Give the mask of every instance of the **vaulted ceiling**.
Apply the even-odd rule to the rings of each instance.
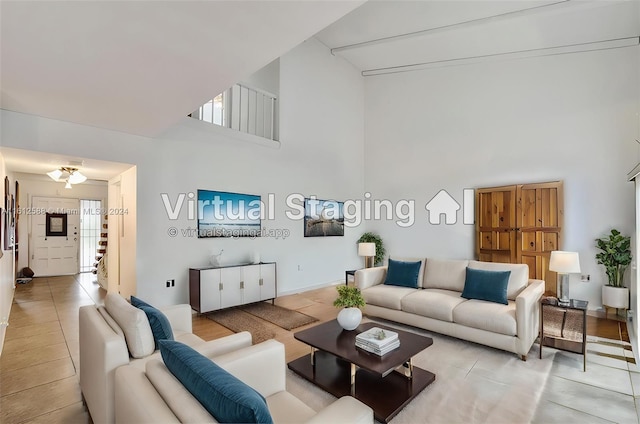
[[[371,0],[320,32],[317,37],[336,54],[346,59],[363,72],[364,76],[442,66],[449,66],[489,60],[501,60],[539,55],[562,54],[580,51],[637,46],[640,33],[640,2],[636,0],[604,0],[498,1],[476,0],[442,1],[419,1]]]
[[[58,1],[2,0],[0,4],[0,108],[145,136],[157,135],[214,96],[283,54],[360,5],[361,1]]]
[[[146,136],[159,134],[212,97],[314,35],[337,54],[349,61],[366,75],[534,55],[560,54],[575,51],[637,45],[640,32],[640,0],[547,0],[543,1],[435,0],[404,1],[400,0],[338,1],[259,1],[26,1],[1,0],[0,5],[0,108]]]

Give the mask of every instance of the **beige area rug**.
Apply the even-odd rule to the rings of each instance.
[[[270,322],[286,330],[290,330],[318,321],[318,319],[294,310],[287,309],[270,303],[263,302],[259,302],[241,307],[243,311]]]
[[[277,329],[272,326],[275,325],[288,330],[319,321],[315,318],[297,311],[288,309],[265,302],[261,302],[253,304],[213,312],[205,315],[208,318],[235,332],[248,331],[252,334],[253,343],[256,344],[275,337]]]
[[[436,380],[422,392],[394,418],[390,422],[395,424],[438,423],[531,423],[552,362],[522,362],[517,356],[495,350],[489,350],[476,345],[441,336],[434,335],[434,344],[413,358],[413,364],[436,374]],[[335,398],[312,384],[289,371],[287,378],[288,390],[317,410],[329,405]]]
[[[252,336],[252,343],[256,344],[274,338],[276,334],[272,325],[263,320],[241,310],[236,308],[231,308],[205,314],[208,319],[212,320],[237,333],[243,331],[249,331]]]
[[[638,422],[636,412],[630,375],[635,365],[624,359],[623,348],[615,350],[622,356],[614,364],[611,355],[599,356],[589,353],[587,359],[587,372],[582,372],[582,356],[544,347],[542,360],[538,358],[538,345],[534,344],[525,363],[515,354],[429,332],[398,326],[402,328],[432,337],[434,344],[413,358],[413,364],[436,374],[436,380],[422,392],[392,420],[392,424],[409,423],[546,423],[601,422]],[[317,411],[335,401],[334,397],[288,370],[287,389]],[[601,339],[589,338],[588,351],[613,349]],[[603,403],[616,406],[603,407]],[[385,321],[383,325],[394,326]]]

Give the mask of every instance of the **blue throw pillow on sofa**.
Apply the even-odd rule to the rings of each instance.
[[[218,422],[225,423],[273,423],[272,419],[265,400],[259,393],[198,352],[186,345],[176,341],[161,340],[160,349],[163,360],[169,370]]]
[[[508,305],[507,294],[507,288],[511,271],[490,271],[470,268],[466,267],[466,275],[465,284],[461,297],[469,299],[483,300]]]
[[[418,288],[418,279],[420,268],[422,263],[421,261],[413,262],[406,262],[389,259],[386,277],[384,284],[389,285],[414,288]]]
[[[147,316],[153,335],[156,347],[154,348],[159,349],[159,345],[158,344],[159,340],[174,340],[174,338],[171,325],[167,317],[159,310],[138,298],[134,296],[131,296],[131,304],[141,310],[144,311]]]

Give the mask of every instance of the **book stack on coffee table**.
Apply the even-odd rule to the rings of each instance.
[[[388,330],[375,327],[356,335],[355,341],[356,347],[375,354],[381,356],[399,347],[400,343],[398,333]]]

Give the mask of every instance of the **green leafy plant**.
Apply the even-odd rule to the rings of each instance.
[[[602,251],[596,254],[597,263],[605,266],[606,272],[609,282],[608,286],[619,287],[623,287],[623,280],[625,272],[632,260],[632,256],[630,246],[631,241],[629,236],[623,236],[617,229],[612,229],[611,233],[608,237],[596,239],[596,247]]]
[[[381,266],[386,253],[381,237],[374,233],[370,232],[366,232],[359,238],[358,243],[375,243],[376,247],[376,253],[374,261],[375,266]]]
[[[356,287],[352,286],[337,286],[338,296],[333,305],[337,307],[354,307],[361,308],[365,306],[365,301],[360,290]]]

